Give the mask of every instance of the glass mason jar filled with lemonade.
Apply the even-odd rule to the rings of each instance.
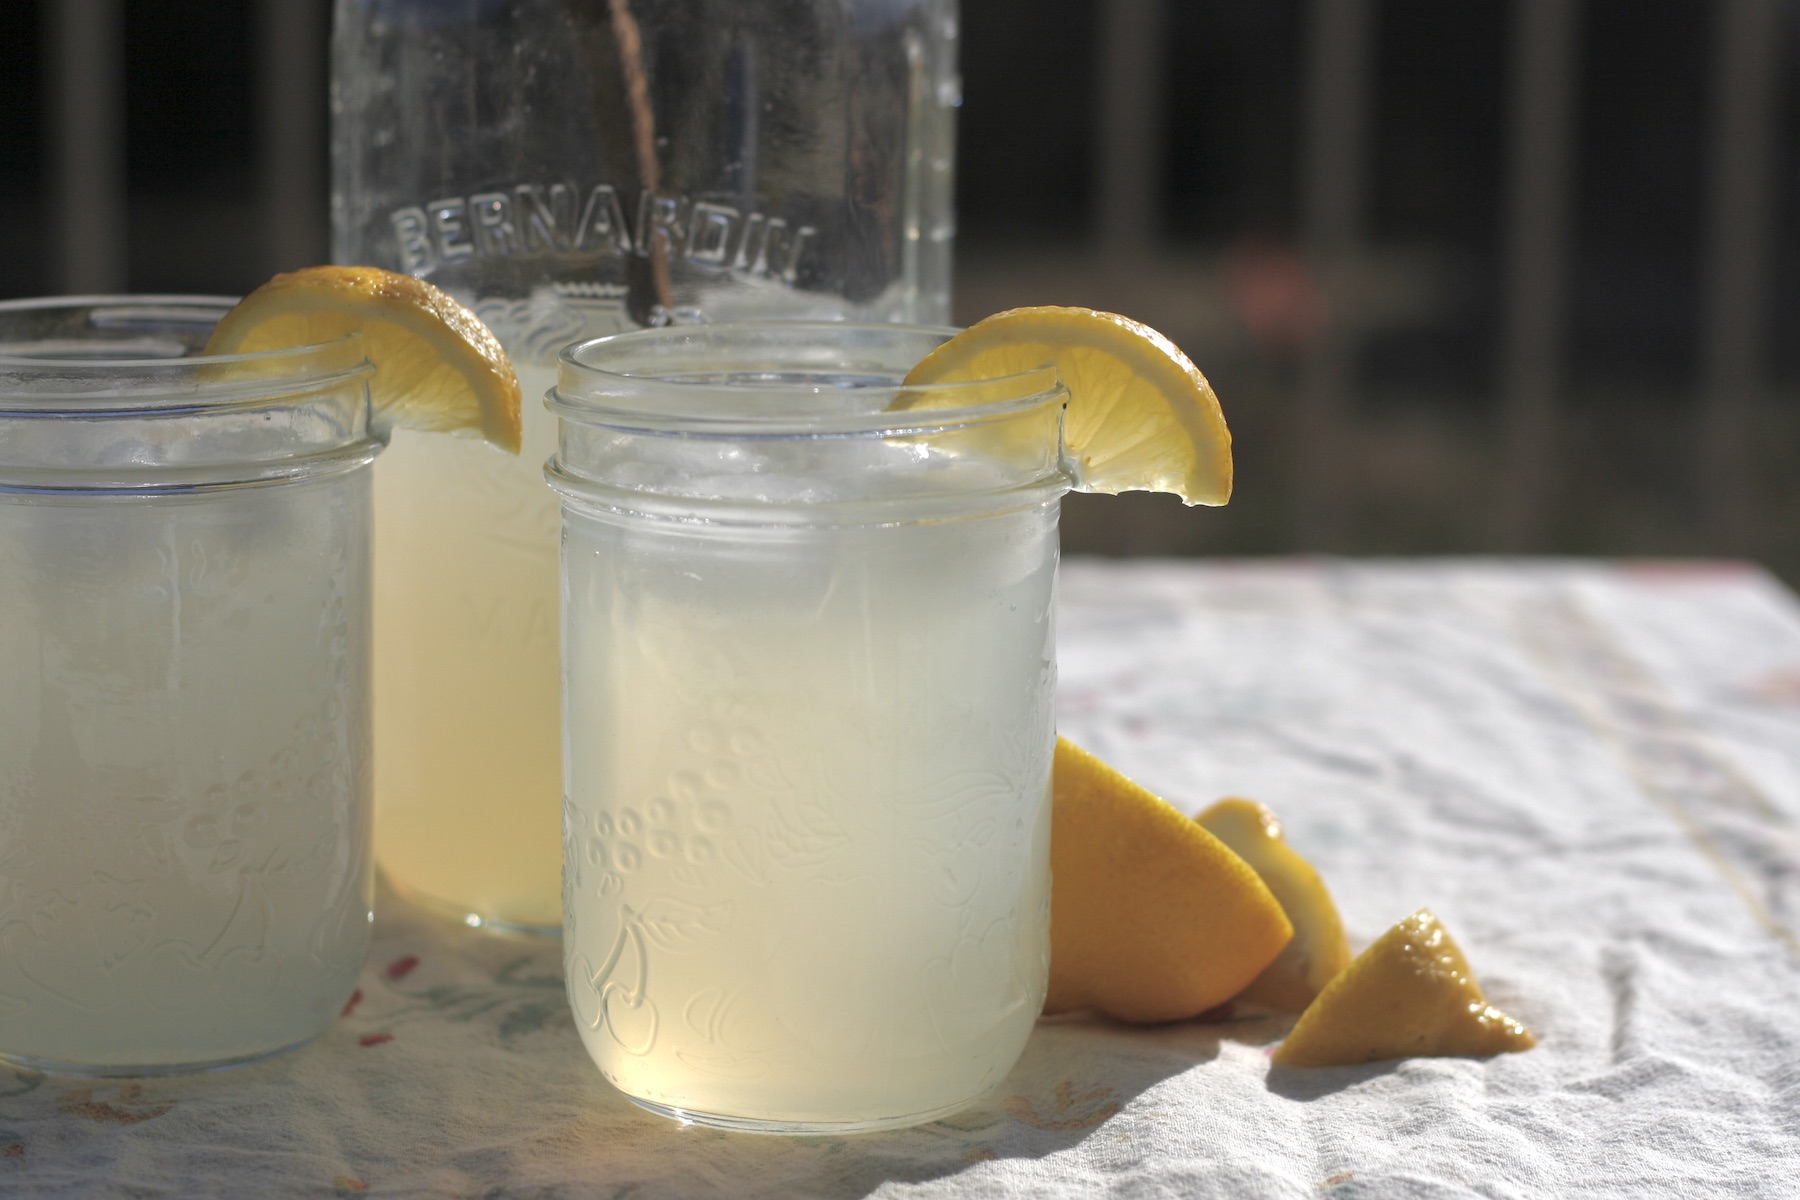
[[[195,356],[230,301],[128,298],[0,303],[0,1058],[40,1070],[80,1074],[160,1074],[247,1062],[305,1042],[327,1027],[351,992],[370,933],[369,585],[370,466],[379,447],[366,394],[371,371],[360,338],[224,358]]]
[[[1020,1053],[1046,993],[1057,519],[1064,492],[1171,491],[1190,503],[1223,504],[1231,491],[1229,432],[1206,379],[1165,337],[1132,320],[1091,310],[1042,308],[1004,312],[963,332],[899,326],[744,324],[645,331],[592,341],[567,350],[552,404],[561,435],[548,475],[562,498],[565,982],[581,1038],[606,1077],[639,1105],[677,1119],[758,1132],[850,1131],[915,1124],[953,1111],[998,1085]]]
[[[397,434],[377,473],[376,644],[377,862],[392,885],[475,924],[553,931],[560,928],[556,508],[539,475],[556,433],[539,401],[554,382],[557,350],[581,338],[649,325],[756,318],[944,321],[948,315],[953,117],[958,100],[955,0],[774,3],[763,0],[616,3],[552,0],[448,7],[433,0],[337,1],[333,59],[333,256],[427,278],[464,301],[498,334],[519,367],[525,398],[524,452],[514,461],[473,442]]]
[[[914,327],[774,324],[645,331],[584,344],[568,353],[553,404],[563,431],[550,474],[562,497],[566,797],[564,809],[566,982],[581,1037],[609,1080],[641,1105],[675,1117],[734,1128],[792,1131],[881,1128],[933,1119],[995,1087],[1018,1056],[1044,997],[1049,910],[1048,850],[1058,504],[1069,483],[1057,454],[1062,389],[1049,369],[984,383],[901,390],[900,377],[947,334]]]

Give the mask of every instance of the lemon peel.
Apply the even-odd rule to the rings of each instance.
[[[1188,504],[1223,505],[1231,496],[1233,473],[1230,434],[1214,391],[1193,362],[1164,335],[1132,318],[1085,308],[1040,306],[1013,309],[990,316],[946,341],[912,368],[902,388],[1003,378],[1052,365],[1068,393],[1062,436],[1077,490],[1110,494],[1133,490],[1170,492]],[[898,406],[926,403],[903,391]]]
[[[1274,1064],[1288,1066],[1331,1066],[1419,1056],[1486,1056],[1529,1049],[1537,1042],[1524,1025],[1488,1004],[1460,948],[1433,914],[1423,908],[1392,926],[1323,989],[1272,1056]]]
[[[283,349],[323,343],[361,332],[365,355],[376,371],[369,384],[373,426],[382,434],[395,427],[443,431],[474,430],[495,446],[517,454],[521,439],[520,387],[513,367],[499,341],[476,316],[454,298],[424,280],[372,267],[319,266],[277,275],[242,299],[216,326],[203,353],[216,355]]]
[[[1296,1013],[1306,1008],[1326,984],[1352,960],[1339,912],[1316,869],[1286,843],[1280,820],[1266,806],[1241,798],[1227,797],[1197,815],[1196,820],[1245,860],[1270,888],[1296,932],[1274,961],[1237,998]]]
[[[1128,1022],[1157,1022],[1189,1018],[1225,1002],[1249,984],[1277,955],[1293,931],[1278,902],[1252,868],[1191,818],[1061,737],[1055,749],[1051,847],[1052,869],[1051,955],[1046,1013],[1091,1009]]]

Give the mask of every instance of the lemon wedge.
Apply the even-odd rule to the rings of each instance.
[[[1316,869],[1286,843],[1280,820],[1266,806],[1236,797],[1220,800],[1195,818],[1256,871],[1281,905],[1296,933],[1277,957],[1239,997],[1285,1011],[1299,1012],[1307,1007],[1329,981],[1349,963],[1351,956],[1339,913]]]
[[[375,369],[370,388],[374,427],[383,434],[396,426],[420,430],[477,431],[493,445],[517,454],[521,438],[520,389],[516,374],[498,340],[473,313],[440,289],[418,278],[370,267],[318,266],[276,276],[241,300],[216,326],[203,353],[226,354],[265,351],[325,343],[357,331],[363,335],[364,353]]]
[[[1090,1009],[1130,1022],[1188,1019],[1237,995],[1274,959],[1293,932],[1278,902],[1253,869],[1192,819],[1065,739],[1059,738],[1055,748],[1051,846],[1052,870],[1051,954],[1046,1013]]]
[[[1294,1066],[1346,1065],[1416,1056],[1486,1056],[1529,1049],[1537,1042],[1521,1023],[1488,1004],[1460,948],[1429,910],[1420,910],[1389,929],[1323,989],[1273,1055],[1274,1064]]]
[[[1140,322],[1114,314],[1081,308],[1045,306],[1013,309],[986,318],[946,341],[912,368],[902,386],[923,386],[1001,378],[1051,365],[1069,393],[1062,437],[1080,491],[1111,494],[1136,490],[1174,493],[1188,504],[1223,505],[1232,490],[1231,438],[1216,396],[1201,372],[1168,338]],[[919,402],[903,393],[900,405]]]

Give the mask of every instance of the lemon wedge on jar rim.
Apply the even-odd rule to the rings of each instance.
[[[318,266],[276,276],[241,300],[214,328],[204,354],[248,353],[320,344],[360,331],[366,357],[375,370],[370,385],[373,427],[382,435],[396,427],[425,430],[475,432],[501,449],[517,454],[521,438],[521,394],[515,370],[496,337],[472,312],[440,289],[418,278],[370,267]]]
[[[1231,438],[1216,396],[1200,370],[1166,336],[1131,318],[1085,308],[1042,306],[1009,310],[986,318],[951,338],[914,366],[902,387],[990,380],[1052,366],[1069,394],[1063,422],[1063,446],[1077,490],[1109,494],[1137,490],[1174,493],[1187,504],[1224,505],[1232,491]]]

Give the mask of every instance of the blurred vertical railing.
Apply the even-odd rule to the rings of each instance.
[[[1099,112],[1096,124],[1097,146],[1096,235],[1101,251],[1111,265],[1138,259],[1150,254],[1158,233],[1160,155],[1165,141],[1165,50],[1162,40],[1163,0],[1104,0],[1100,7]]]
[[[1776,0],[1725,0],[1719,5],[1713,77],[1715,92],[1711,171],[1709,261],[1706,276],[1701,423],[1703,478],[1709,541],[1716,552],[1753,555],[1757,548],[1751,421],[1762,390],[1766,339],[1774,119],[1780,13]]]
[[[1511,552],[1541,552],[1556,542],[1551,522],[1563,473],[1565,360],[1570,303],[1584,0],[1510,0],[1497,360],[1500,430],[1491,544]],[[1718,0],[1707,8],[1713,21],[1711,129],[1703,172],[1707,194],[1701,371],[1696,419],[1707,546],[1714,552],[1756,554],[1766,525],[1756,497],[1755,415],[1766,398],[1773,199],[1783,15],[1793,7],[1778,0]],[[1364,216],[1378,0],[1313,0],[1306,6],[1299,197],[1300,239],[1327,298],[1329,317],[1323,334],[1303,357],[1293,417],[1293,494],[1298,545],[1307,550],[1348,549],[1354,508],[1355,368],[1365,330],[1359,265],[1368,265]],[[1102,39],[1099,73],[1097,240],[1111,262],[1139,258],[1155,250],[1158,153],[1163,143],[1163,11],[1160,0],[1100,0]]]
[[[123,291],[127,283],[126,243],[123,0],[47,0],[43,15],[44,107],[48,125],[49,193],[46,199],[54,233],[50,267],[50,288],[63,294],[90,294]]]
[[[124,0],[44,0],[43,79],[50,165],[47,202],[54,234],[48,282],[52,290],[64,294],[124,291],[129,285],[123,17]],[[255,0],[255,86],[260,272],[287,269],[322,260],[326,253],[326,186],[321,140],[326,103],[323,30],[327,0]]]
[[[1566,251],[1572,188],[1578,0],[1515,0],[1509,84],[1508,192],[1505,210],[1501,355],[1502,468],[1499,545],[1512,553],[1540,548],[1556,473],[1558,405],[1566,308]]]
[[[326,234],[327,182],[321,147],[327,100],[324,30],[328,0],[257,0],[256,78],[258,110],[259,190],[262,206],[263,274],[325,261],[327,255]]]
[[[1300,221],[1302,243],[1323,288],[1328,314],[1321,335],[1302,360],[1293,428],[1294,496],[1298,538],[1302,550],[1344,550],[1349,529],[1345,499],[1351,483],[1346,461],[1346,432],[1351,424],[1359,314],[1352,290],[1354,266],[1361,248],[1368,113],[1374,71],[1371,0],[1314,0],[1307,32],[1307,70],[1303,113]]]
[[[1512,0],[1500,349],[1501,443],[1497,543],[1513,552],[1542,549],[1555,486],[1576,133],[1580,0]],[[1765,389],[1772,203],[1782,5],[1779,0],[1718,0],[1711,76],[1713,92],[1699,417],[1703,497],[1714,549],[1749,554],[1758,546],[1753,419]],[[1376,0],[1313,0],[1308,8],[1300,163],[1300,235],[1330,305],[1326,332],[1303,361],[1293,427],[1298,542],[1306,550],[1346,549],[1353,478],[1345,466],[1346,433],[1354,431],[1354,370],[1360,337],[1355,268],[1362,254]],[[51,288],[70,293],[120,290],[128,285],[123,0],[42,0],[45,109],[48,124]],[[284,269],[323,258],[327,195],[320,135],[326,106],[323,28],[328,0],[252,0],[256,7],[256,95],[262,268]],[[1155,252],[1166,113],[1165,0],[1100,0],[1097,240],[1110,261],[1128,263]]]

